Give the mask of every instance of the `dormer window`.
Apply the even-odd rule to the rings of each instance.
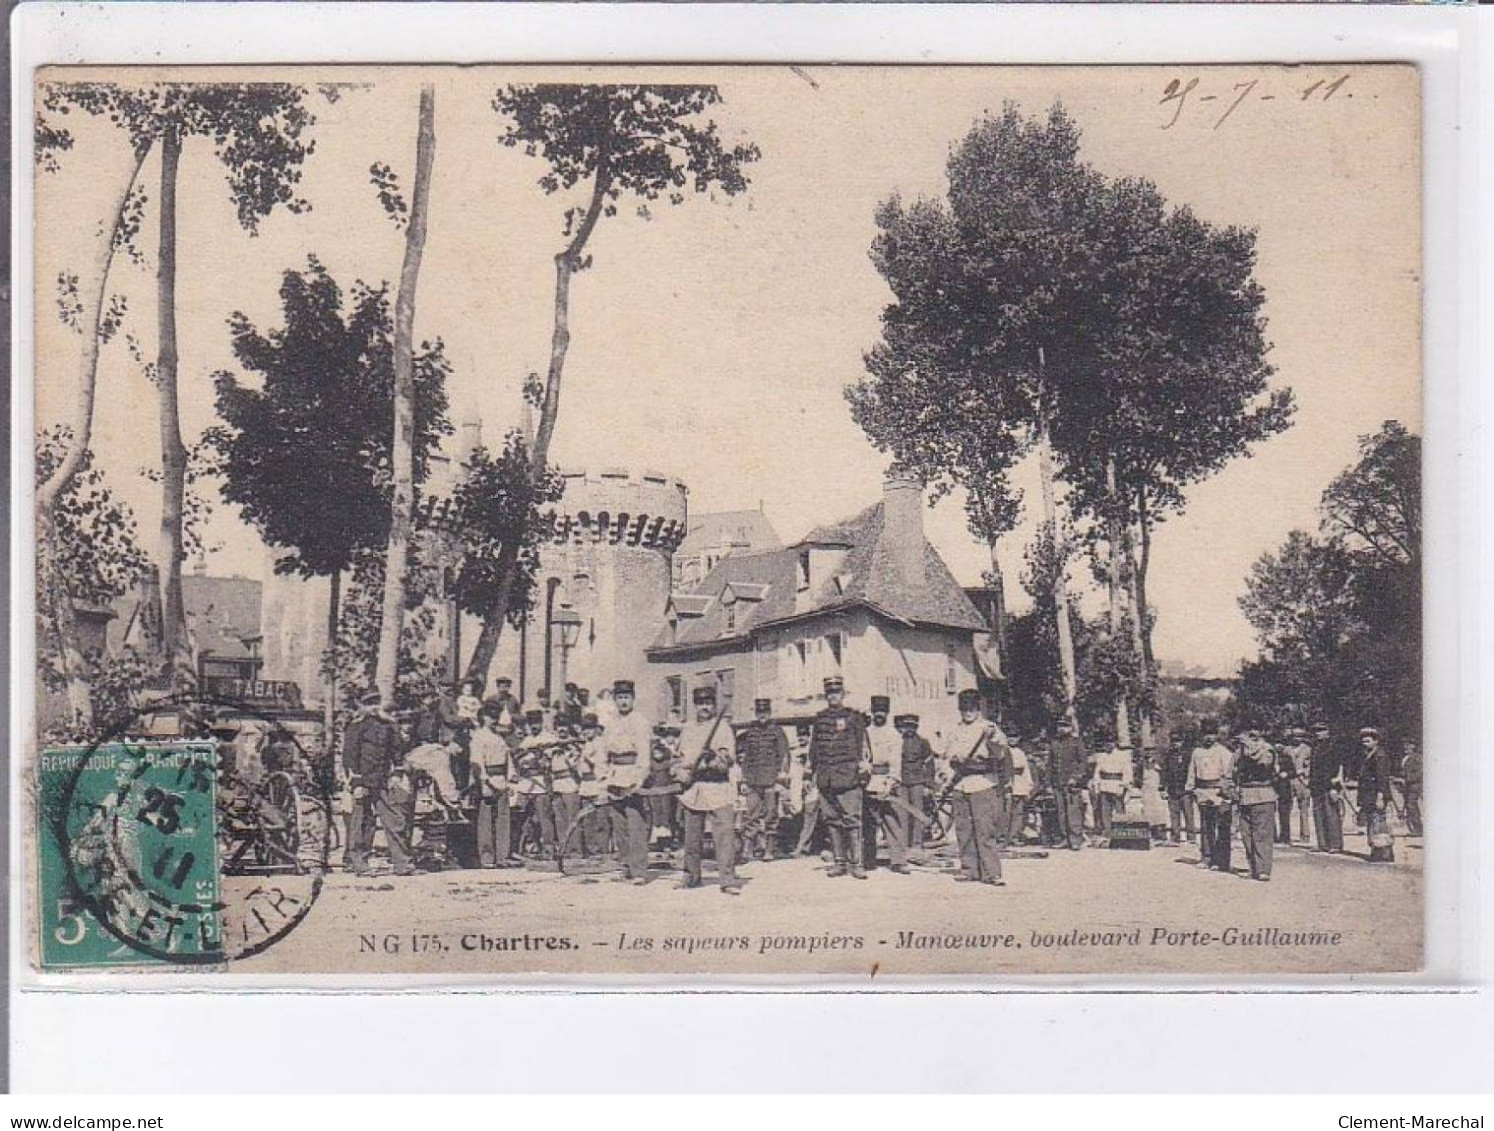
[[[799,550],[798,559],[797,588],[800,593],[810,587],[811,552],[808,548]]]

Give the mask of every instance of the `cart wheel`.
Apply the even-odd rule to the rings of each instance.
[[[264,844],[267,855],[272,858],[267,863],[292,866],[299,872],[303,867],[299,854],[301,837],[299,792],[291,778],[285,772],[275,772],[268,776],[263,786],[263,798],[280,816],[279,824],[264,824]]]
[[[953,816],[953,803],[947,797],[933,808],[927,832],[928,840],[932,843],[947,842],[952,835],[954,825]]]

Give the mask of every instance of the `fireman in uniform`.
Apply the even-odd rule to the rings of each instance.
[[[917,714],[908,713],[896,716],[894,722],[901,735],[902,743],[900,754],[899,795],[907,808],[903,813],[904,825],[904,842],[911,851],[921,850],[928,826],[927,822],[918,820],[915,814],[926,814],[928,810],[927,800],[935,783],[937,771],[935,754],[929,742],[918,733],[920,719]]]
[[[819,799],[820,815],[829,827],[834,863],[828,874],[832,877],[845,876],[848,870],[854,878],[864,879],[862,829],[863,786],[868,776],[869,764],[865,726],[861,715],[844,705],[844,683],[839,677],[829,677],[823,682],[827,706],[815,715],[812,728],[809,758]]]
[[[510,859],[511,835],[511,813],[509,801],[511,750],[506,727],[500,723],[501,709],[484,704],[478,712],[476,729],[472,732],[470,746],[472,775],[477,796],[476,835],[480,866],[484,868],[503,868],[520,866],[519,862]]]
[[[511,793],[513,807],[519,811],[515,814],[516,830],[522,839],[522,829],[531,822],[541,847],[547,854],[553,850],[555,839],[553,808],[546,780],[549,775],[549,747],[552,740],[545,732],[543,710],[533,707],[523,713],[523,727],[515,757],[515,772]]]
[[[1238,806],[1243,845],[1252,880],[1269,881],[1273,862],[1273,844],[1279,832],[1277,828],[1279,785],[1278,780],[1279,766],[1272,748],[1256,730],[1249,730],[1241,738],[1241,753],[1235,760],[1225,788]]]
[[[370,691],[360,701],[360,711],[348,725],[344,739],[344,766],[353,800],[347,823],[345,866],[359,875],[367,875],[376,823],[384,828],[394,874],[409,875],[415,871],[411,857],[409,837],[410,821],[405,797],[396,789],[391,789],[390,779],[401,759],[403,740],[398,724],[383,711],[379,691]]]
[[[692,888],[701,886],[704,833],[709,823],[722,892],[737,895],[742,889],[736,874],[735,798],[739,779],[734,754],[735,743],[729,721],[716,713],[716,690],[712,687],[697,687],[691,694],[697,717],[681,730],[679,763],[674,771],[683,788],[679,798],[684,824],[684,877],[678,887]]]
[[[578,795],[582,806],[589,807],[581,821],[581,829],[573,835],[571,845],[580,841],[582,855],[590,857],[604,854],[610,837],[609,823],[603,801],[599,770],[605,763],[601,739],[602,731],[598,717],[594,712],[587,711],[582,714],[581,727],[582,746],[578,763],[579,781]]]
[[[1100,837],[1109,838],[1116,815],[1124,813],[1124,803],[1129,790],[1133,768],[1131,747],[1127,746],[1118,746],[1101,754],[1097,760],[1093,780],[1097,803],[1097,832]]]
[[[1198,867],[1230,872],[1232,828],[1231,802],[1224,792],[1225,781],[1231,774],[1233,755],[1224,742],[1227,730],[1221,726],[1215,730],[1211,744],[1194,749],[1185,784],[1185,790],[1195,796],[1200,814],[1200,855]]]
[[[782,728],[772,721],[772,701],[766,697],[754,700],[754,719],[740,730],[736,738],[736,755],[745,795],[745,807],[742,832],[742,858],[744,862],[759,857],[771,859],[777,856],[776,837],[778,817],[778,791],[780,783],[786,781],[789,768],[789,745]]]
[[[602,734],[603,766],[599,774],[608,806],[613,841],[616,845],[622,872],[616,879],[640,885],[647,883],[648,829],[645,799],[639,792],[649,772],[649,753],[653,738],[653,725],[635,706],[635,686],[632,680],[618,679],[613,684],[614,716]]]
[[[888,850],[890,868],[895,873],[908,874],[907,855],[906,820],[903,812],[894,801],[900,801],[903,736],[889,721],[890,697],[877,695],[870,698],[871,722],[867,729],[868,746],[870,751],[870,776],[865,786],[867,817],[870,828],[865,842],[866,862],[869,866],[875,862],[876,830],[880,829]]]
[[[1066,717],[1059,719],[1057,726],[1058,734],[1050,747],[1049,783],[1054,793],[1060,831],[1069,850],[1080,851],[1084,844],[1084,812],[1083,799],[1086,788],[1088,757],[1082,738],[1077,735],[1072,721]]]
[[[982,716],[979,692],[968,688],[958,693],[959,722],[952,728],[945,747],[944,761],[953,775],[952,793],[957,838],[961,859],[961,870],[955,880],[1002,886],[999,840],[1006,827],[1005,797],[1011,784],[1011,764],[1008,741],[998,726]]]

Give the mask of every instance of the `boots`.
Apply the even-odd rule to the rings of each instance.
[[[863,865],[864,843],[860,835],[853,835],[850,847],[850,873],[853,878],[863,880],[867,878]]]
[[[835,865],[826,874],[831,877],[840,877],[847,874],[846,861],[846,851],[844,829],[831,825],[830,832],[831,847]]]

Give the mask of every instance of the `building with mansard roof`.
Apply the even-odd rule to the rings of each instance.
[[[836,674],[845,680],[848,702],[864,708],[873,694],[889,695],[895,712],[916,712],[936,728],[953,720],[955,693],[981,684],[990,628],[924,534],[922,488],[908,479],[888,479],[881,500],[849,518],[818,527],[790,547],[727,555],[693,588],[671,594],[664,625],[647,650],[651,680],[665,703],[684,709],[695,686],[712,686],[736,716],[746,716],[755,697],[772,697],[779,718],[806,718],[823,706],[823,679]]]

